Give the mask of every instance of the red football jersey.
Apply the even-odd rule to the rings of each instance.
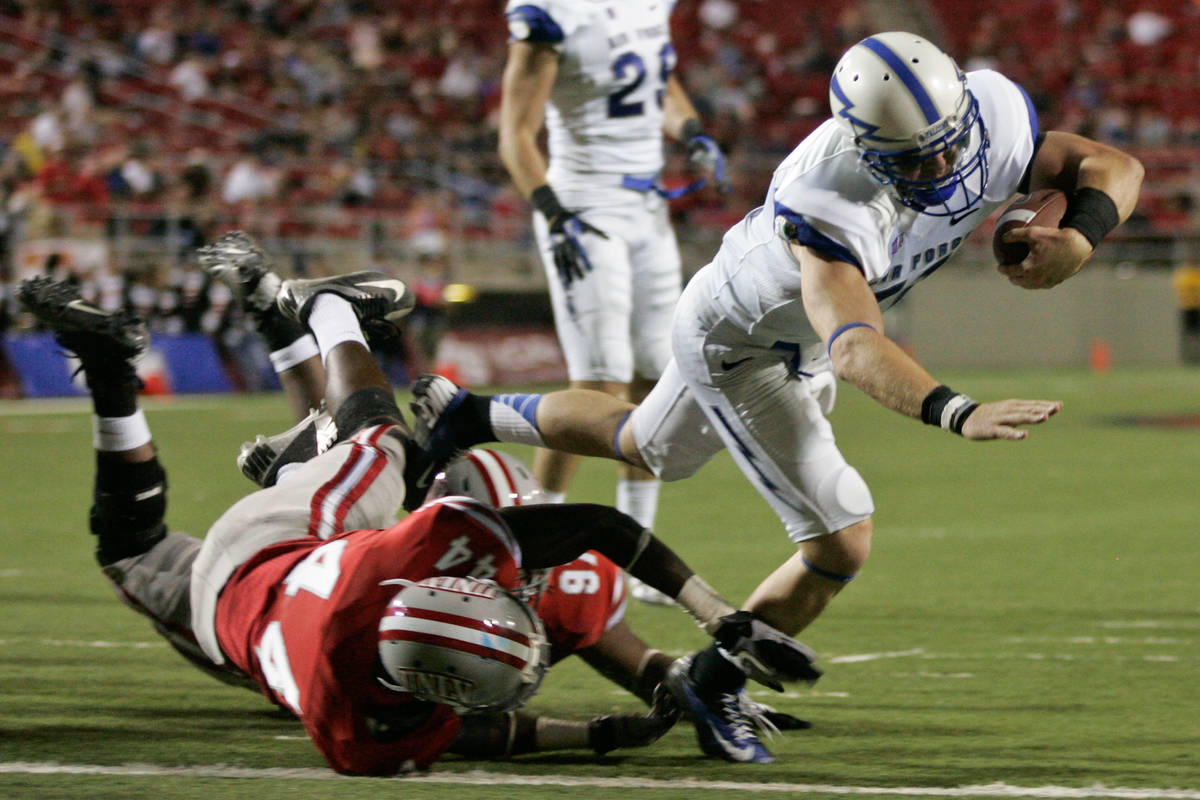
[[[219,642],[229,661],[251,676],[271,700],[294,711],[329,764],[340,773],[380,775],[427,767],[456,739],[461,722],[449,706],[440,705],[418,729],[382,742],[370,733],[375,720],[395,718],[412,697],[383,688],[375,678],[378,626],[385,609],[400,587],[380,583],[400,578],[414,581],[437,575],[487,577],[510,589],[519,581],[519,547],[494,510],[468,498],[456,497],[428,504],[387,530],[356,530],[322,541],[309,537],[283,542],[264,549],[237,571],[223,589],[217,606],[216,627]]]
[[[626,587],[623,571],[608,559],[595,551],[588,551],[570,563],[554,568],[543,591],[535,604],[535,609],[545,624],[547,638],[551,645],[551,663],[555,663],[577,651],[591,646],[608,630],[623,618],[626,605]]]

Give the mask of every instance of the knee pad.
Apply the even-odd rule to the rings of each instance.
[[[373,424],[389,424],[404,420],[391,391],[380,387],[368,387],[355,392],[343,401],[334,416],[334,421],[338,434],[338,442],[345,441],[364,428]]]
[[[818,488],[818,500],[822,514],[826,517],[831,530],[837,530],[871,516],[874,511],[873,497],[865,481],[853,467],[847,464],[840,469],[832,473],[821,482]]]
[[[155,458],[147,462],[101,464],[98,470],[89,517],[90,530],[99,539],[96,555],[102,566],[119,560],[144,553],[160,541],[166,534],[165,518],[167,483],[166,474]]]

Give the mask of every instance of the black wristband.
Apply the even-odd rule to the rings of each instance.
[[[530,203],[549,221],[553,221],[556,217],[566,214],[567,210],[561,204],[554,191],[547,183],[533,190],[530,196]]]
[[[1075,190],[1070,199],[1067,208],[1059,225],[1060,228],[1073,228],[1081,232],[1094,248],[1120,221],[1119,213],[1113,199],[1102,190],[1085,186]]]
[[[944,385],[940,385],[930,392],[923,401],[921,411],[921,418],[924,423],[938,426],[957,434],[961,434],[964,423],[980,404],[968,396],[958,393]]]
[[[696,137],[703,135],[703,129],[701,124],[697,118],[690,118],[683,123],[680,132],[680,140],[686,144]]]

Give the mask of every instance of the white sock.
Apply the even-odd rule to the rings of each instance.
[[[349,301],[332,293],[322,293],[315,298],[307,323],[309,328],[316,340],[323,362],[334,347],[346,342],[356,342],[367,348],[366,341],[357,317]]]
[[[565,502],[566,496],[566,492],[558,492],[547,490],[543,490],[543,496],[546,503],[553,504],[560,504]]]
[[[95,450],[103,452],[120,452],[134,449],[150,442],[152,438],[147,422],[140,408],[134,414],[124,417],[102,417],[93,415],[93,445]]]
[[[494,396],[489,404],[489,420],[498,441],[545,447],[545,443],[536,425],[536,409],[542,395],[532,394],[508,394]]]
[[[657,512],[660,484],[659,480],[635,480],[620,478],[617,483],[616,500],[616,508],[632,517],[645,528],[653,529]]]

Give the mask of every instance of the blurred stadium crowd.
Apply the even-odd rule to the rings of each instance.
[[[497,244],[528,252],[528,205],[512,188],[496,154],[496,110],[507,35],[502,0],[292,0],[0,0],[0,278],[5,286],[2,324],[12,324],[11,285],[20,277],[42,270],[72,273],[106,306],[124,302],[158,320],[156,328],[213,332],[227,325],[227,302],[190,261],[191,249],[230,227],[245,228],[291,258],[290,272],[317,274],[345,269],[349,263],[335,243],[352,242],[352,251],[401,274],[462,268],[464,242],[485,242],[487,270],[505,270]],[[1168,237],[1196,231],[1200,183],[1200,2],[1193,0],[927,0],[888,4],[892,26],[925,31],[968,68],[995,66],[1026,87],[1042,116],[1042,127],[1076,131],[1134,152],[1149,168],[1142,205],[1126,231]],[[678,200],[673,210],[682,230],[715,236],[757,203],[778,158],[828,115],[828,72],[843,48],[878,28],[878,4],[859,0],[834,5],[818,0],[679,0],[672,21],[681,74],[711,132],[730,155],[736,189],[728,198],[708,192]],[[94,260],[54,251],[54,241],[89,239],[105,244]],[[669,161],[667,183],[683,180],[683,152]]]

